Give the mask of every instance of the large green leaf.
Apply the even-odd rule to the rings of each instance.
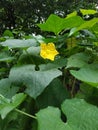
[[[51,14],[47,20],[46,23],[41,24],[37,24],[42,30],[47,31],[53,32],[57,35],[62,29],[62,24],[64,23],[64,19],[59,17],[59,16],[52,14]]]
[[[80,80],[89,84],[93,86],[94,86],[98,87],[98,64],[94,65],[93,63],[92,65],[88,65],[84,67],[77,71],[73,70],[70,70],[71,74],[79,80]]]
[[[8,113],[14,109],[19,105],[22,103],[26,96],[25,94],[21,93],[17,94],[16,95],[11,98],[13,99],[8,99],[4,97],[1,95],[0,96],[0,114],[2,119],[4,119]]]
[[[55,130],[53,129],[60,130],[98,130],[98,108],[92,105],[87,103],[82,99],[67,99],[69,100],[65,100],[61,107],[63,112],[66,116],[67,117],[67,121],[65,124],[61,119],[61,113],[59,109],[58,108],[50,107],[44,109],[39,111],[36,115],[37,116],[38,124],[38,130]]]
[[[15,39],[9,39],[4,42],[2,42],[0,43],[2,46],[6,46],[10,48],[24,48],[33,46],[37,46],[38,44],[38,42],[34,39],[23,40]]]
[[[41,70],[37,71],[35,70],[35,66],[33,65],[28,65],[17,67],[15,67],[11,69],[9,77],[11,81],[17,83],[21,83],[25,85],[27,87],[26,92],[28,94],[32,97],[35,98],[42,93],[42,92],[53,79],[61,75],[63,73],[57,69],[58,67],[58,65],[50,64],[46,64],[48,65],[40,65],[39,68]]]
[[[41,29],[45,31],[49,31],[55,33],[56,35],[60,33],[63,29],[70,29],[70,28],[79,26],[80,24],[84,23],[84,21],[81,17],[77,16],[70,17],[68,18],[69,17],[65,18],[61,18],[55,15],[51,14],[45,23],[41,24],[38,24],[38,25]]]
[[[68,125],[73,129],[71,130],[98,130],[98,108],[92,105],[87,103],[82,99],[73,99],[69,100],[67,100],[62,104],[62,108],[64,115],[65,113],[67,117],[67,121]]]

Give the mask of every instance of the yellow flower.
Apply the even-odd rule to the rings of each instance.
[[[55,49],[55,47],[54,43],[50,43],[46,44],[47,43],[41,43],[40,47],[41,45],[41,49],[40,53],[41,57],[43,57],[45,59],[49,59],[53,61],[56,55],[60,53]]]

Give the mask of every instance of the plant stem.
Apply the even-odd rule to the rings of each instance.
[[[32,118],[34,119],[38,119],[34,116],[29,114],[18,109],[16,109],[14,110],[22,114]]]

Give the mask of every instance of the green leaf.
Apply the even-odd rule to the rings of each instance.
[[[69,97],[69,95],[66,89],[63,85],[61,81],[60,82],[59,78],[57,78],[52,81],[41,95],[37,97],[36,102],[37,102],[37,106],[40,108],[44,108],[48,106],[53,106],[60,107],[61,103],[67,98]]]
[[[75,11],[73,12],[69,14],[68,14],[66,18],[69,18],[77,15],[77,12]]]
[[[67,16],[64,20],[64,22],[62,26],[63,29],[69,29],[80,26],[80,25],[84,23],[84,20],[79,16],[72,16],[74,17],[69,17],[68,19]]]
[[[92,10],[88,9],[90,10],[84,9],[80,9],[80,10],[83,15],[94,14],[98,12],[96,10]]]
[[[10,55],[5,52],[1,52],[0,55],[0,62],[4,62],[7,61],[8,62],[13,60],[14,59],[16,58],[10,56]]]
[[[90,86],[89,84],[83,83],[81,84],[80,85],[80,91],[78,91],[78,93],[76,95],[77,98],[82,98],[86,100],[88,102],[97,106],[98,106],[98,88]]]
[[[60,130],[73,130],[71,128],[66,126],[64,122],[62,122],[61,118],[60,120],[61,114],[61,113],[59,109],[57,108],[52,107],[48,107],[48,108],[41,110],[36,114],[38,122],[38,130],[44,130],[42,129],[47,130],[55,130],[53,129]]]
[[[11,69],[9,77],[11,81],[17,83],[17,84],[22,83],[28,88],[25,91],[27,94],[34,98],[35,98],[40,95],[43,91],[49,84],[53,79],[61,75],[62,73],[53,65],[40,65],[39,68],[41,70],[37,71],[35,70],[35,66],[33,65],[24,65],[26,66],[15,67]]]
[[[69,57],[68,60],[66,68],[75,67],[76,67],[80,68],[84,66],[88,63],[89,57],[87,54],[83,53],[78,53],[76,54],[75,54]]]
[[[77,28],[78,31],[86,28],[90,28],[95,25],[98,21],[98,18],[94,18],[90,20],[85,22],[86,23],[80,24],[82,25]]]
[[[26,50],[24,50],[22,54],[20,56],[18,62],[20,64],[24,64],[22,65],[27,64],[33,64],[37,65],[45,63],[45,61],[40,55],[40,48],[38,45],[37,47],[33,46],[31,47],[30,47]]]
[[[5,30],[3,34],[4,37],[7,37],[5,36],[10,37],[14,37],[13,33],[9,30]]]
[[[57,16],[52,14],[53,15],[50,15],[46,22],[47,23],[39,24],[38,25],[41,29],[45,31],[49,31],[55,33],[55,35],[57,35],[64,29],[69,29],[73,27],[76,27],[83,23],[84,23],[84,21],[81,17],[77,16],[75,16],[67,18],[61,18]]]
[[[7,98],[10,98],[16,94],[16,93],[19,89],[19,87],[12,84],[11,83],[9,79],[7,78],[3,79],[1,79],[0,82],[0,94]]]
[[[37,24],[42,30],[47,31],[53,32],[57,35],[62,29],[62,27],[61,27],[64,21],[64,19],[59,17],[59,16],[52,14],[51,14],[47,20],[46,23],[42,24]]]
[[[38,44],[38,42],[36,40],[32,39],[25,40],[13,39],[9,39],[4,42],[2,42],[0,43],[2,46],[6,46],[10,48],[24,48],[33,46],[37,46]]]
[[[39,111],[36,115],[37,116],[38,124],[38,130],[55,130],[53,129],[60,130],[98,130],[98,108],[92,105],[87,103],[82,99],[67,99],[69,100],[65,100],[61,107],[61,108],[63,112],[66,116],[67,117],[67,121],[65,124],[61,119],[61,113],[59,109],[58,108],[50,107],[44,109]]]
[[[0,114],[2,119],[4,119],[7,115],[9,112],[10,112],[23,102],[26,97],[26,95],[22,93],[18,93],[20,94],[16,94],[16,95],[11,98],[13,99],[10,99],[10,100],[6,98],[1,95],[0,96]]]
[[[75,25],[73,30],[72,28],[69,34],[69,36],[73,35],[75,33],[80,30],[92,28],[97,22],[98,24],[98,18],[94,18],[88,21],[83,22],[85,23],[81,23],[81,25],[79,27],[75,28],[76,27]]]
[[[87,83],[88,84],[92,85],[93,86],[98,87],[98,66],[97,68],[98,64],[96,64],[96,67],[93,63],[92,65],[89,65],[84,67],[77,71],[73,70],[70,70],[70,72],[73,76],[79,80],[80,80]]]
[[[66,114],[67,118],[67,123],[72,129],[73,130],[98,130],[98,108],[92,105],[87,103],[82,99],[70,99],[72,100],[68,99],[70,100],[65,100],[65,101],[62,105],[62,109],[64,114]]]
[[[97,23],[91,28],[97,35],[98,33],[98,23]]]
[[[0,117],[0,130],[4,130],[2,129],[6,130],[17,130],[17,125],[18,126],[20,125],[18,124],[16,118],[17,120],[18,115],[17,117],[18,114],[14,111],[11,111],[6,117],[7,118],[1,119]],[[19,122],[19,119],[18,120]],[[6,125],[5,126],[5,124],[6,124]],[[16,128],[16,129],[15,129],[15,128]]]

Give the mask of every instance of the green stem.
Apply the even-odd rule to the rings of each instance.
[[[16,109],[14,110],[22,114],[32,118],[34,119],[38,119],[34,116],[29,114],[18,109]]]

